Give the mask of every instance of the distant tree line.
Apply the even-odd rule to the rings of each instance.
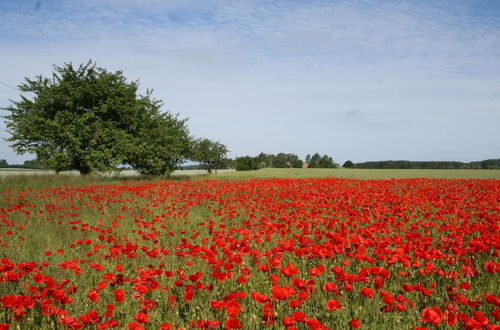
[[[304,163],[296,154],[290,153],[285,153],[271,154],[261,153],[255,157],[245,156],[237,157],[234,162],[235,169],[239,171],[243,171],[256,170],[264,168],[299,168],[303,167]],[[313,156],[307,155],[305,161],[308,168],[337,168],[338,166],[329,155],[320,156],[317,152]]]
[[[239,171],[256,170],[264,168],[286,168],[293,167],[298,168],[302,167],[303,162],[297,155],[289,153],[268,154],[264,153],[260,153],[260,154],[254,157],[248,156],[237,157],[234,163],[235,169]]]
[[[8,162],[4,159],[0,159],[0,168],[11,168],[30,169],[41,169],[43,168],[41,163],[36,160],[28,160],[23,162],[25,163],[21,164],[8,164]]]
[[[308,163],[308,168],[338,168],[339,166],[338,164],[333,161],[332,157],[329,156],[325,154],[326,155],[321,156],[317,153],[316,152],[313,156],[307,155],[304,162]]]
[[[413,161],[401,160],[393,161],[395,160],[383,161],[374,161],[358,163],[353,164],[350,160],[346,162],[343,167],[348,168],[375,169],[500,169],[500,159],[488,159],[488,160],[469,162],[469,163],[454,161]]]

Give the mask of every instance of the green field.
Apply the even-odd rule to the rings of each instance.
[[[427,170],[421,169],[329,169],[299,169],[293,168],[287,169],[267,168],[256,171],[229,172],[227,173],[214,174],[209,177],[211,179],[243,179],[266,178],[304,178],[333,177],[359,179],[380,179],[403,178],[453,178],[476,179],[500,179],[500,170],[449,169],[431,169]]]
[[[483,179],[500,179],[500,170],[415,170],[393,169],[289,169],[266,168],[256,171],[236,171],[207,175],[202,175],[188,171],[178,171],[169,179],[176,180],[203,180],[207,179],[224,180],[280,178],[310,178],[333,177],[369,180],[370,179],[413,178],[444,178]],[[114,176],[91,175],[84,177],[74,173],[70,175],[64,174],[57,175],[46,171],[35,171],[30,175],[26,175],[28,170],[21,171],[0,171],[0,191],[10,189],[16,190],[31,189],[38,189],[68,185],[73,186],[82,186],[90,184],[119,184],[124,181],[155,181],[163,177],[130,175],[120,176]]]
[[[363,180],[401,178],[434,178],[457,179],[500,179],[500,170],[402,170],[396,169],[392,170],[378,169],[313,169],[291,168],[267,168],[256,171],[226,172],[210,175],[194,173],[187,171],[178,171],[169,179],[174,180],[231,180],[254,179],[289,178],[295,179],[300,178],[322,178],[326,177],[358,179]],[[10,189],[18,191],[25,189],[38,189],[68,185],[73,186],[83,186],[91,184],[119,184],[124,181],[155,181],[163,177],[134,175],[114,176],[91,175],[83,177],[75,173],[57,175],[46,171],[11,171],[0,171],[0,191]],[[31,175],[25,175],[31,172]]]

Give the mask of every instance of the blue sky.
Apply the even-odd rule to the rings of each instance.
[[[297,153],[300,157],[317,152],[330,155],[338,162],[392,159],[469,161],[500,157],[500,140],[497,127],[500,122],[500,0],[434,1],[163,1],[102,0],[72,1],[36,1],[2,0],[0,4],[0,82],[16,87],[25,77],[51,74],[52,65],[66,62],[81,63],[91,59],[111,71],[122,70],[130,80],[139,80],[143,89],[154,89],[154,96],[164,101],[165,109],[189,118],[188,125],[193,135],[219,140],[228,146],[232,156],[285,152]],[[0,158],[14,163],[33,158],[32,154],[17,156],[3,139],[0,143]],[[9,105],[9,99],[19,99],[19,92],[0,83],[0,106]],[[0,137],[8,137],[5,126],[0,123]]]

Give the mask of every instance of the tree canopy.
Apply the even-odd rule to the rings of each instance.
[[[257,168],[257,164],[255,164],[255,158],[254,158],[250,156],[243,156],[241,157],[237,157],[235,160],[235,167],[237,171],[245,171],[256,170]]]
[[[321,157],[319,153],[315,153],[310,159],[308,163],[308,168],[338,168],[338,164],[335,163],[331,157],[326,154],[322,156]]]
[[[227,147],[223,144],[217,141],[213,141],[205,138],[200,138],[202,139],[197,139],[194,143],[192,153],[192,160],[199,162],[207,169],[208,173],[212,173],[213,169],[217,170],[222,164],[228,152]]]
[[[350,160],[346,160],[348,161],[345,161],[342,167],[345,168],[353,168],[355,167],[353,162]]]
[[[77,169],[82,175],[97,171],[115,170],[119,165],[129,165],[143,173],[154,174],[169,174],[188,156],[191,140],[185,121],[168,112],[161,112],[162,102],[152,98],[149,89],[144,96],[138,93],[138,81],[128,82],[121,71],[109,72],[90,61],[77,67],[67,63],[62,66],[54,66],[52,77],[48,78],[40,75],[33,79],[27,78],[18,87],[24,93],[6,109],[9,113],[6,123],[11,136],[8,140],[18,153],[34,153],[43,166],[56,171]]]

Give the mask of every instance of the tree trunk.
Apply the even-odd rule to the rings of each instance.
[[[83,165],[81,167],[80,165],[79,171],[81,176],[85,176],[91,173],[91,168],[87,166]]]

